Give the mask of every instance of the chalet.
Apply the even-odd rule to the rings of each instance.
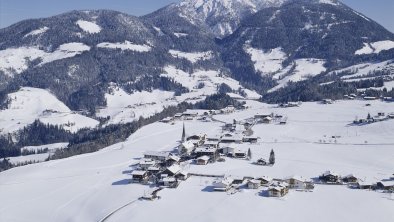
[[[258,189],[261,185],[261,184],[260,180],[259,180],[251,179],[253,180],[249,180],[247,184],[248,188],[251,189]]]
[[[228,191],[231,187],[231,186],[233,183],[233,179],[231,178],[225,178],[219,181],[217,181],[213,183],[214,191]]]
[[[178,180],[185,180],[189,177],[189,173],[185,171],[181,171],[174,177]]]
[[[338,183],[340,182],[340,178],[339,174],[336,173],[331,171],[326,171],[326,172],[322,174],[319,178],[322,182],[327,183]]]
[[[274,115],[272,114],[257,114],[253,117],[256,119],[261,119],[261,120],[267,117],[271,117]]]
[[[148,172],[143,170],[134,170],[134,172],[133,170],[131,174],[132,176],[132,182],[135,183],[140,183],[144,182],[148,180]]]
[[[255,143],[257,143],[259,138],[257,137],[245,137],[241,140],[244,142]]]
[[[181,170],[181,167],[178,165],[173,165],[169,167],[164,170],[161,174],[162,175],[166,175],[170,177],[177,175]]]
[[[358,178],[352,174],[350,174],[342,178],[342,181],[346,183],[356,183],[358,182]]]
[[[166,161],[168,158],[170,154],[169,152],[161,152],[153,151],[149,151],[144,153],[144,158],[146,159],[150,159],[160,161]]]
[[[247,155],[246,152],[239,150],[235,150],[234,155],[235,158],[246,158]]]
[[[180,162],[180,158],[179,156],[171,155],[170,155],[166,161],[166,165],[169,166],[173,166],[171,165],[178,164]]]
[[[189,140],[190,141],[183,142],[183,143],[179,145],[178,150],[179,155],[189,155],[194,151],[195,147],[194,143],[193,142]]]
[[[268,124],[272,122],[273,120],[273,118],[271,117],[266,117],[262,119],[261,122],[265,124]]]
[[[218,149],[209,147],[199,147],[201,148],[196,148],[194,152],[195,153],[197,157],[207,156],[211,158],[216,159],[216,158],[218,155]]]
[[[173,188],[177,187],[178,183],[177,179],[173,177],[164,177],[166,178],[162,178],[160,182],[166,187]]]
[[[239,136],[230,134],[226,134],[222,137],[221,142],[222,143],[242,143],[242,138]]]
[[[268,188],[268,195],[271,197],[282,197],[286,195],[287,193],[288,195],[289,189],[285,186],[272,186]]]
[[[183,115],[182,113],[178,113],[174,115],[174,120],[181,120]]]
[[[271,183],[273,179],[267,176],[263,176],[256,179],[260,181],[261,185],[267,185]]]
[[[233,156],[235,151],[235,148],[231,147],[223,147],[219,148],[219,153],[226,155]]]
[[[377,97],[374,97],[366,96],[362,98],[365,100],[377,100]]]
[[[240,185],[244,183],[245,182],[245,178],[242,176],[234,176],[233,179],[233,184],[238,185]]]
[[[370,190],[374,188],[374,186],[375,186],[373,182],[365,181],[359,181],[356,183],[356,187],[359,189],[366,189]]]
[[[182,116],[185,117],[189,117],[193,118],[198,116],[198,113],[196,112],[187,111],[183,113]]]
[[[139,163],[139,168],[143,170],[147,170],[149,167],[153,167],[157,165],[156,161],[151,159],[147,159],[143,158],[145,159],[141,159]]]
[[[175,119],[172,117],[168,117],[163,119],[159,122],[165,123],[169,123],[173,121]]]
[[[202,156],[196,159],[196,164],[199,165],[207,165],[210,159],[210,157],[208,156]]]
[[[377,188],[377,189],[389,191],[394,191],[394,181],[380,181],[382,182],[378,182],[376,186]]]
[[[285,178],[284,180],[288,185],[289,183],[289,188],[294,189],[313,189],[314,187],[313,183],[311,181],[304,178],[300,176],[290,176],[292,177]]]
[[[149,174],[154,175],[155,175],[160,172],[160,168],[159,167],[155,167],[151,166],[153,167],[149,167],[147,170]]]
[[[205,147],[218,148],[219,148],[219,142],[217,141],[207,141],[203,144]]]
[[[256,163],[258,165],[262,165],[263,166],[268,165],[268,163],[265,159],[261,158],[257,160]]]

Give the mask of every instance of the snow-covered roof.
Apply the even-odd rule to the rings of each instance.
[[[144,153],[145,156],[149,156],[164,157],[168,157],[170,153],[168,152],[151,151],[150,151],[148,151]]]
[[[323,176],[333,175],[331,176],[339,176],[337,177],[341,176],[337,173],[329,170],[325,172],[324,171]]]
[[[211,158],[207,156],[202,156],[196,159],[199,160],[207,161]]]
[[[260,181],[255,179],[251,179],[253,180],[249,180],[248,183],[259,184],[260,184]]]
[[[359,178],[353,174],[350,174],[343,177],[344,178],[350,178],[354,177],[355,178]]]
[[[274,180],[270,177],[266,176],[262,176],[257,178],[258,180],[262,180],[269,181],[267,182]]]
[[[302,182],[306,182],[310,180],[303,178],[302,176],[296,175],[294,175],[292,176],[287,177],[283,180],[287,180],[285,181],[292,179]]]
[[[180,161],[180,157],[179,156],[171,155],[170,154],[169,159],[179,162],[177,161]]]
[[[178,165],[173,165],[169,167],[168,166],[167,170],[173,173],[174,174],[175,174],[181,171],[181,167]]]
[[[132,171],[131,175],[143,176],[144,175],[148,172],[147,171],[135,170],[133,171]]]
[[[196,148],[195,152],[197,153],[201,152],[205,152],[203,153],[208,152],[212,153],[216,152],[217,149],[209,147],[198,147],[200,148]]]
[[[154,160],[147,158],[148,159],[143,158],[145,159],[141,159],[139,163],[141,165],[151,164],[155,164],[156,162]]]
[[[174,182],[177,180],[173,177],[166,177],[161,180],[164,182]]]
[[[394,181],[382,181],[378,182],[380,183],[385,187],[393,187],[394,185]]]

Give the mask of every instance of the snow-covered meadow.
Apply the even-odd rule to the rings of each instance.
[[[293,190],[284,198],[270,198],[262,196],[257,190],[244,189],[233,195],[211,192],[209,188],[213,179],[202,177],[191,177],[176,189],[165,189],[160,192],[161,200],[143,202],[136,199],[154,188],[137,184],[129,184],[131,166],[139,161],[145,151],[172,151],[178,144],[182,131],[182,122],[178,120],[175,124],[155,123],[144,127],[128,138],[125,142],[113,145],[98,152],[16,168],[0,173],[0,196],[7,201],[0,201],[0,221],[99,221],[116,209],[130,202],[130,204],[109,217],[107,221],[235,221],[254,221],[262,218],[272,221],[356,221],[361,222],[378,220],[382,222],[394,221],[394,198],[388,194],[371,191],[355,190],[342,186],[317,185],[313,192],[298,192]],[[344,175],[352,173],[363,179],[377,181],[390,178],[393,174],[394,156],[393,120],[358,126],[349,125],[356,116],[362,118],[370,112],[372,116],[378,112],[394,112],[393,104],[376,101],[368,101],[372,106],[365,106],[366,101],[339,101],[331,105],[324,105],[317,103],[305,103],[298,107],[284,109],[253,101],[248,101],[249,109],[226,115],[216,115],[215,119],[226,122],[245,119],[260,113],[273,113],[288,117],[287,125],[280,125],[276,123],[253,126],[254,135],[262,138],[257,144],[233,145],[242,150],[252,149],[253,161],[261,157],[267,158],[272,148],[276,154],[276,164],[272,167],[256,166],[250,161],[226,158],[226,162],[216,163],[205,166],[191,165],[187,167],[188,172],[220,174],[243,176],[267,176],[281,178],[295,174],[309,178],[318,176],[324,171],[330,169]],[[187,136],[202,132],[212,136],[221,133],[220,127],[224,124],[216,121],[204,122],[194,120],[185,122]]]

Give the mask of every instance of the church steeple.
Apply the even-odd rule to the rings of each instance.
[[[183,142],[181,143],[185,142],[186,138],[185,128],[185,124],[183,122],[183,128],[181,141]]]

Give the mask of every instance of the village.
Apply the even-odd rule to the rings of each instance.
[[[317,185],[344,185],[352,189],[371,190],[390,193],[394,192],[394,175],[381,181],[371,181],[351,173],[347,175],[341,175],[333,171],[328,170],[313,178],[306,178],[298,175],[294,175],[283,178],[274,178],[264,175],[255,176],[247,175],[240,176],[207,174],[203,173],[193,173],[187,172],[191,165],[205,166],[217,162],[224,162],[229,159],[233,159],[250,162],[250,164],[266,167],[271,167],[276,163],[274,149],[264,157],[257,157],[256,161],[252,161],[252,153],[250,148],[246,150],[238,148],[241,143],[250,146],[260,146],[261,137],[254,135],[253,127],[258,124],[268,124],[287,125],[287,117],[279,114],[270,113],[258,114],[240,121],[225,122],[214,119],[216,114],[224,115],[239,111],[232,106],[219,110],[202,111],[198,110],[189,110],[183,113],[178,113],[174,117],[163,119],[161,123],[172,124],[177,121],[184,123],[177,147],[171,151],[147,151],[137,164],[133,166],[130,183],[137,183],[155,188],[153,192],[143,195],[140,199],[151,200],[160,198],[158,192],[165,188],[177,188],[179,184],[191,177],[208,177],[215,178],[212,184],[208,185],[206,189],[212,192],[222,192],[232,195],[243,189],[259,190],[260,196],[281,198],[287,195],[290,190],[302,192],[313,192]],[[210,135],[204,133],[188,135],[184,124],[189,121],[211,122],[215,121],[221,124],[220,134]],[[281,108],[297,107],[298,105],[294,104],[278,106]],[[248,109],[247,105],[243,106],[242,110]],[[378,116],[385,116],[379,112]],[[388,118],[392,118],[389,114]]]

